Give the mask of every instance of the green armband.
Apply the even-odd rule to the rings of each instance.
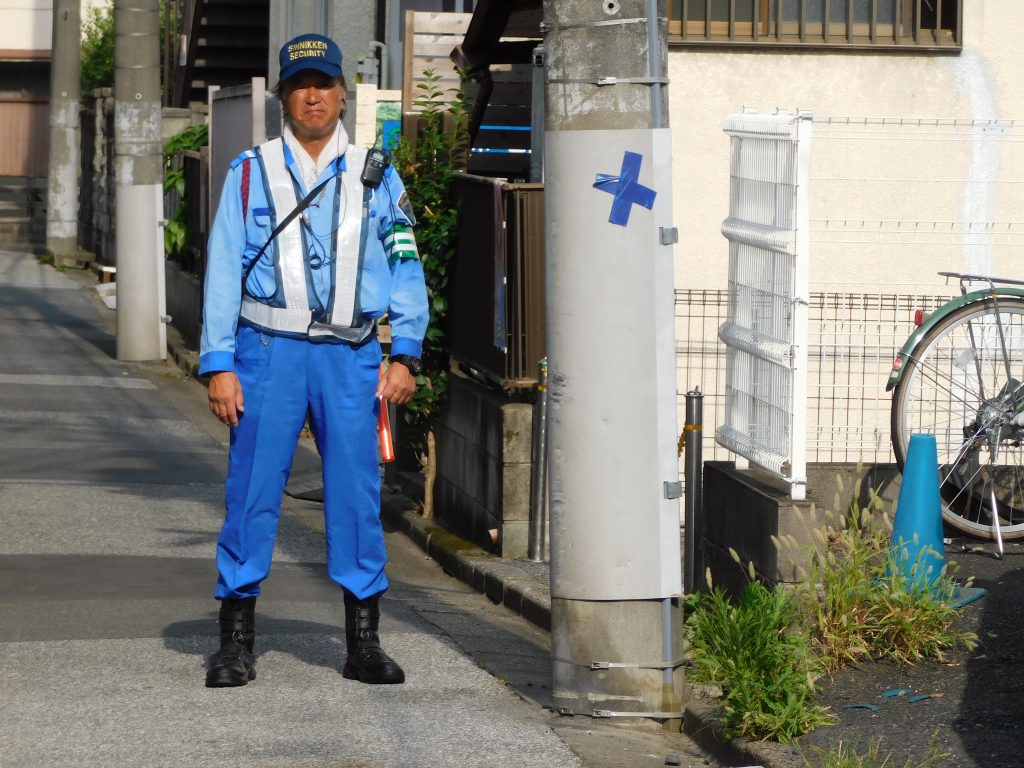
[[[390,266],[401,259],[418,259],[419,255],[413,230],[405,225],[394,225],[382,241]]]

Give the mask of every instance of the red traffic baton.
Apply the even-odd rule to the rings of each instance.
[[[383,462],[388,463],[393,462],[395,458],[393,439],[390,422],[388,404],[382,396],[377,398],[379,402],[378,425],[378,433],[380,445],[381,457]],[[380,373],[383,378],[383,366],[381,366]]]

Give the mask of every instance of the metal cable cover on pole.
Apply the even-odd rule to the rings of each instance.
[[[548,361],[545,357],[538,366],[537,400],[534,409],[531,491],[530,532],[530,544],[529,557],[532,562],[542,562],[545,558],[545,543],[547,531],[547,443]]]
[[[693,390],[686,393],[686,417],[684,429],[685,476],[684,535],[685,540],[684,553],[684,592],[690,594],[697,589],[701,556],[702,518],[702,476],[703,396],[698,386]]]

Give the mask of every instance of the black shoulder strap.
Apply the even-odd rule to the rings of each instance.
[[[242,288],[244,292],[248,277],[255,265],[259,262],[266,250],[273,241],[293,219],[309,206],[312,201],[329,182],[338,175],[340,168],[340,163],[336,172],[322,181],[308,193],[288,215],[277,225],[259,251],[247,267],[242,277]]]

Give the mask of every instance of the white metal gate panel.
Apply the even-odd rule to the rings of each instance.
[[[722,127],[731,139],[730,210],[721,230],[730,243],[728,319],[719,328],[719,336],[726,346],[726,421],[714,432],[718,443],[789,482],[792,498],[805,498],[806,482],[807,323],[809,299],[809,205],[810,155],[813,123],[809,114],[778,113],[764,116],[750,111],[726,118]]]

